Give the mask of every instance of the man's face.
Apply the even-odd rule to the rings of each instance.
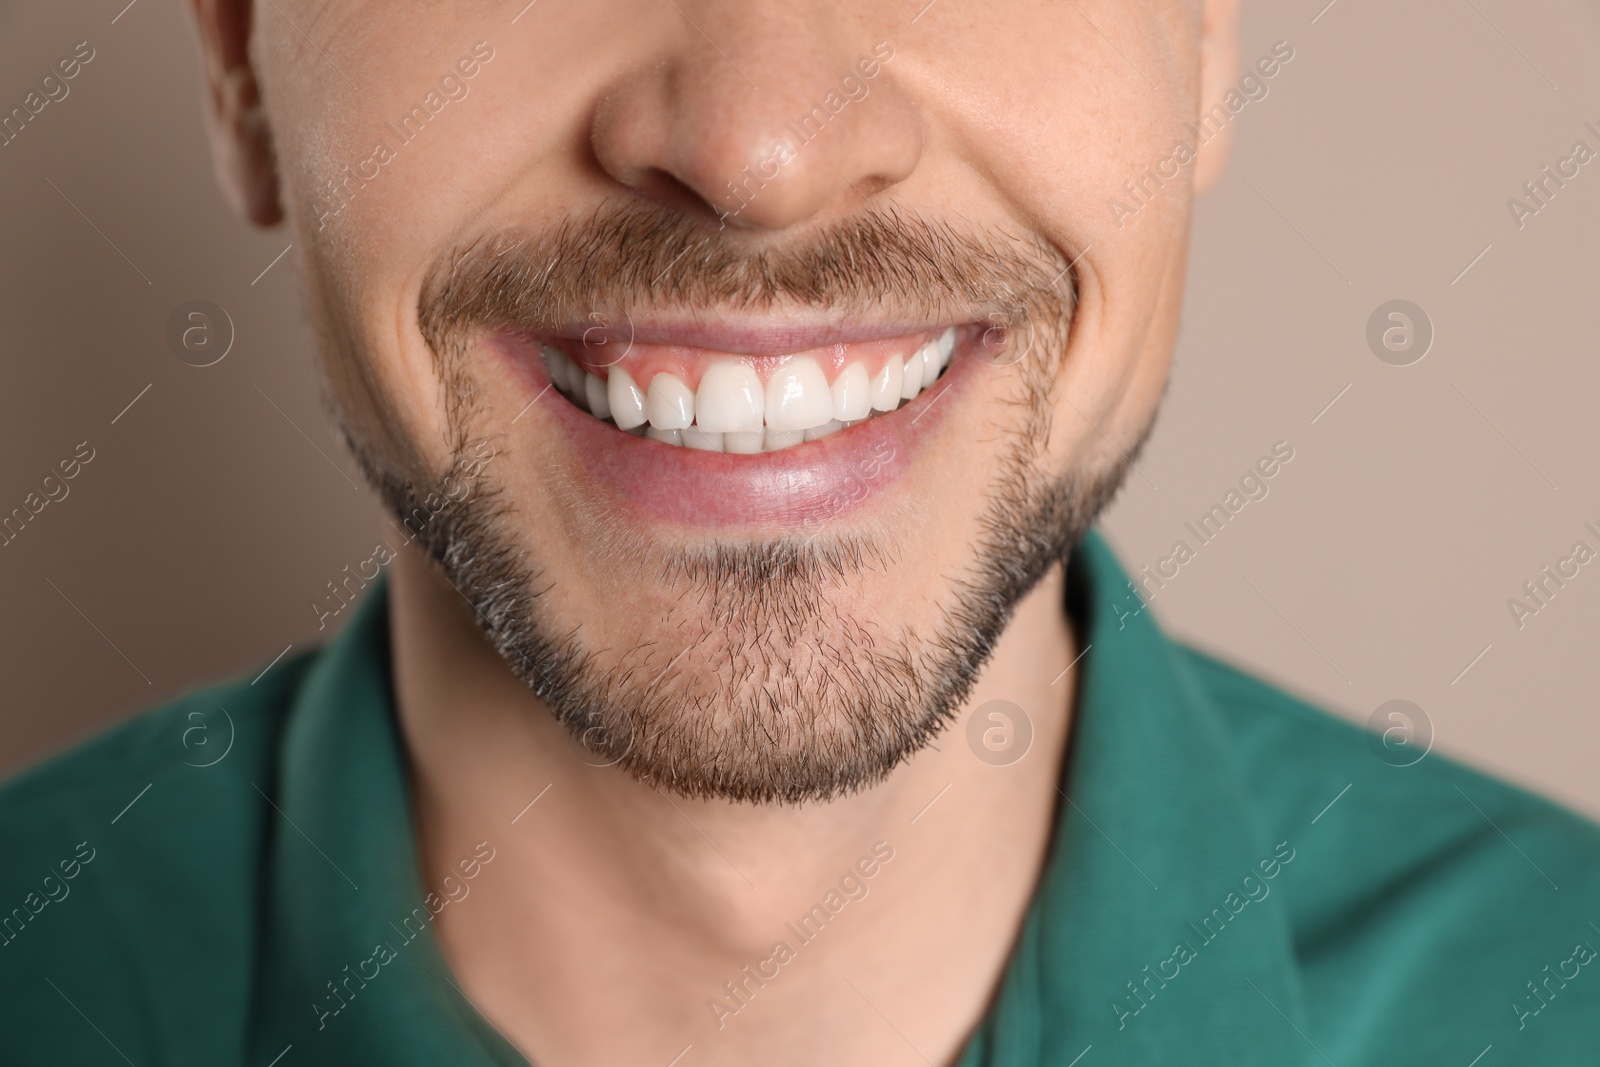
[[[250,47],[274,154],[276,193],[304,258],[326,379],[346,434],[369,473],[468,600],[510,666],[576,735],[645,780],[687,793],[761,800],[821,798],[874,782],[927,741],[955,710],[1015,603],[1057,561],[1113,490],[1151,422],[1166,376],[1178,311],[1192,192],[1219,150],[1134,200],[1123,186],[1184,142],[1231,20],[1188,0],[971,0],[775,3],[759,0],[461,0],[451,3],[279,0],[254,7]]]

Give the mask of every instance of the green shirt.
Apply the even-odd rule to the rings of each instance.
[[[1432,754],[1407,767],[1371,735],[1166,638],[1138,604],[1110,551],[1092,534],[1072,556],[1067,605],[1089,650],[1077,666],[1079,698],[1052,854],[993,1006],[961,1059],[962,1067],[1131,1064],[1556,1065],[1600,1062],[1600,831],[1582,818]],[[456,991],[428,923],[447,904],[421,886],[409,818],[404,754],[393,713],[385,596],[381,588],[329,648],[273,667],[257,680],[210,689],[138,718],[8,783],[0,802],[0,1065],[372,1064],[463,1067],[525,1063]]]

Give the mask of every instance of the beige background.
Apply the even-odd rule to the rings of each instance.
[[[1600,7],[1575,2],[1300,0],[1245,5],[1244,59],[1287,39],[1297,56],[1238,118],[1235,166],[1198,213],[1191,282],[1170,397],[1153,442],[1105,524],[1131,571],[1154,562],[1278,440],[1292,444],[1296,458],[1153,601],[1170,629],[1360,721],[1392,697],[1416,701],[1432,720],[1438,747],[1600,816],[1600,561],[1588,566],[1519,631],[1505,601],[1581,538],[1600,550],[1597,478],[1596,280],[1600,275],[1600,161],[1587,167],[1519,232],[1505,204],[1521,185],[1600,125]],[[0,110],[8,111],[79,40],[98,54],[14,144],[0,149],[0,511],[10,511],[82,440],[97,456],[0,556],[0,773],[20,766],[202,679],[256,672],[283,649],[317,637],[310,601],[345,565],[367,557],[380,524],[319,408],[291,254],[269,269],[289,238],[250,232],[226,210],[213,186],[199,118],[197,58],[182,8],[172,0],[49,5],[37,1],[0,7]],[[189,298],[212,299],[230,312],[238,337],[226,360],[203,370],[178,362],[163,339],[168,313]],[[1421,304],[1437,330],[1430,354],[1409,368],[1380,363],[1364,341],[1368,315],[1392,297]]]

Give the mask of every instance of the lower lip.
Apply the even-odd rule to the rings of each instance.
[[[778,527],[815,526],[844,516],[881,497],[906,473],[914,457],[952,407],[946,395],[963,387],[968,364],[982,361],[961,358],[962,343],[941,377],[906,405],[816,440],[773,452],[745,455],[720,453],[670,445],[629,434],[578,409],[553,388],[536,345],[504,333],[490,342],[550,421],[561,428],[592,485],[610,498],[656,519],[701,527]]]

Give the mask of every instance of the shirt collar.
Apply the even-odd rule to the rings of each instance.
[[[394,713],[386,584],[380,581],[341,636],[323,653],[288,712],[275,783],[266,791],[272,798],[259,979],[258,1016],[250,1062],[269,1063],[292,1045],[294,1062],[411,1065],[525,1065],[525,1061],[490,1029],[455,987],[432,931],[413,838],[406,760]]]
[[[1004,1067],[1069,1062],[1090,1046],[1120,1062],[1156,1062],[1181,1050],[1189,1062],[1290,1063],[1303,1058],[1303,995],[1281,896],[1259,895],[1275,848],[1257,825],[1217,710],[1193,674],[1184,653],[1160,632],[1103,540],[1092,532],[1075,550],[1068,571],[1067,605],[1086,651],[1075,668],[1079,693],[1053,850],[995,1003],[961,1060],[962,1067]],[[255,1025],[250,1060],[267,1063],[291,1046],[298,1062],[379,1062],[398,1065],[523,1065],[525,1061],[481,1019],[455,987],[432,933],[415,854],[403,748],[393,712],[386,588],[380,585],[318,662],[287,712],[275,781],[257,783],[270,802]]]

